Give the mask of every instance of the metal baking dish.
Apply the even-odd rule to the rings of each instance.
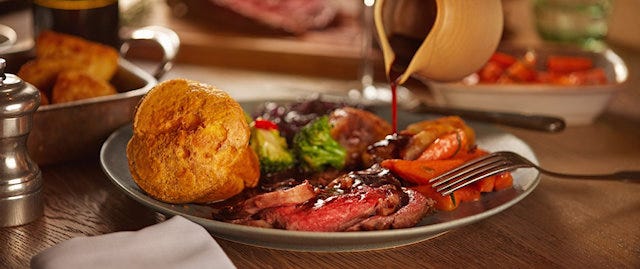
[[[154,77],[124,59],[120,59],[118,70],[111,82],[120,92],[115,95],[105,96],[65,103],[41,106],[34,115],[32,129],[26,144],[31,158],[40,165],[55,163],[80,158],[98,151],[102,143],[114,130],[131,121],[135,108],[141,97],[158,82]]]
[[[131,121],[139,100],[155,85],[160,77],[171,68],[173,60],[177,53],[180,42],[176,33],[164,27],[151,26],[134,30],[127,34],[121,49],[121,55],[125,55],[130,46],[134,46],[137,41],[144,40],[156,43],[162,49],[164,56],[153,76],[120,56],[117,72],[110,81],[120,93],[114,95],[104,96],[64,103],[40,106],[34,115],[32,128],[27,141],[27,145],[30,157],[40,165],[50,164],[83,158],[98,152],[103,142],[112,132]],[[11,57],[3,55],[14,68],[19,66],[32,56]]]

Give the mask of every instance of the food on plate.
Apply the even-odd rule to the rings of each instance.
[[[503,52],[495,52],[486,64],[477,72],[465,80],[474,83],[492,83],[505,84],[528,83],[538,83],[558,85],[595,85],[606,84],[608,81],[604,68],[594,66],[593,59],[583,56],[550,55],[542,59],[534,53],[526,53],[523,57],[519,57]]]
[[[306,125],[294,136],[293,145],[293,149],[300,160],[302,170],[321,172],[328,168],[341,169],[345,166],[346,158],[346,149],[331,136],[331,126],[327,116],[323,116]]]
[[[308,101],[289,104],[277,104],[270,102],[264,104],[262,109],[256,113],[255,118],[273,122],[297,153],[299,157],[304,156],[305,167],[314,170],[323,170],[326,164],[335,168],[342,167],[353,168],[362,166],[361,156],[369,145],[384,138],[388,134],[392,132],[392,127],[387,121],[372,113],[354,106],[349,106],[345,103],[333,102],[324,102],[313,99]],[[309,145],[302,145],[306,141],[310,141],[306,144],[323,144],[327,146],[309,150]],[[329,158],[322,158],[322,153],[331,153],[332,150],[334,154]],[[295,136],[298,136],[298,143],[294,143]],[[309,140],[314,137],[314,141]],[[324,148],[324,152],[319,151]]]
[[[289,149],[286,139],[281,136],[276,125],[269,121],[258,119],[254,121],[253,120],[250,143],[251,147],[257,155],[259,160],[261,173],[268,173],[277,172],[293,168],[294,164],[295,166],[293,153]]]
[[[293,152],[297,165],[287,169],[262,174],[259,185],[224,201],[212,204],[214,219],[237,224],[280,229],[312,231],[355,231],[405,228],[414,226],[433,210],[448,211],[455,210],[462,202],[479,200],[484,192],[498,191],[510,187],[514,182],[509,172],[486,178],[443,197],[427,181],[467,161],[487,153],[475,145],[475,132],[458,117],[446,117],[414,123],[393,135],[388,123],[374,114],[360,108],[351,107],[345,104],[328,103],[315,99],[290,104],[278,105],[269,102],[254,114],[254,126],[267,126],[271,130],[294,130],[292,143],[285,143],[285,136],[281,137],[279,144]],[[331,160],[310,170],[310,165],[296,147],[301,132],[305,138],[320,137],[319,147],[309,147],[320,152],[312,156],[322,160],[334,158],[338,160],[335,166]],[[358,150],[346,151],[354,161],[348,165],[341,165],[341,160],[347,158],[338,147],[346,148],[362,142],[365,146],[357,146]],[[353,119],[338,123],[341,127],[333,124],[336,114]],[[309,130],[321,134],[309,136]],[[371,135],[373,129],[380,129],[375,135]],[[307,120],[311,114],[315,119]],[[326,128],[331,130],[329,137]]]
[[[426,215],[433,210],[433,201],[413,190],[403,187],[398,179],[386,170],[377,166],[361,171],[356,171],[341,175],[325,186],[315,187],[307,181],[289,188],[284,188],[254,196],[233,205],[220,208],[214,215],[216,219],[233,223],[261,227],[294,230],[333,232],[393,229],[413,227]]]
[[[346,106],[332,111],[329,115],[329,119],[331,126],[331,136],[341,145],[346,149],[346,155],[345,166],[350,167],[362,167],[362,156],[370,145],[385,138],[389,134],[393,132],[392,126],[388,122],[376,115],[366,110]]]
[[[364,108],[314,99],[285,104],[266,103],[247,119],[240,106],[225,93],[213,87],[192,81],[179,79],[160,83],[142,99],[134,119],[134,134],[127,147],[127,156],[134,181],[152,197],[170,203],[206,203],[211,207],[213,219],[242,225],[291,230],[332,232],[412,228],[431,212],[455,210],[462,202],[480,200],[482,193],[502,190],[511,186],[514,182],[509,172],[486,178],[443,197],[427,182],[432,178],[487,152],[476,146],[474,131],[460,117],[446,117],[421,121],[409,125],[402,131],[394,134],[388,122]]]
[[[411,184],[410,188],[417,191],[430,198],[435,200],[435,209],[443,211],[451,211],[455,209],[463,202],[480,200],[482,193],[502,190],[511,187],[513,183],[513,179],[510,173],[502,173],[482,179],[453,192],[451,195],[443,196],[436,192],[429,182],[429,180],[446,172],[474,158],[487,154],[486,150],[474,149],[469,151],[459,151],[455,154],[449,157],[435,159],[422,157],[415,160],[388,159],[381,162],[381,166],[389,170]],[[456,151],[460,148],[452,143],[447,145],[431,147],[425,151],[426,155],[433,155],[428,152],[437,151]]]
[[[119,54],[114,48],[74,36],[50,31],[44,31],[36,38],[36,58],[24,64],[17,73],[19,77],[35,86],[45,98],[43,98],[42,104],[55,103],[66,99],[53,100],[51,91],[55,86],[59,89],[71,85],[66,76],[64,85],[56,85],[60,74],[68,71],[83,72],[82,81],[89,79],[103,85],[108,83],[117,70]],[[76,93],[75,96],[85,96],[90,97],[102,95],[101,93],[93,93],[93,87],[78,87],[71,90]],[[80,94],[80,90],[89,92]],[[105,90],[101,86],[97,89]]]
[[[70,70],[59,73],[55,83],[51,91],[51,103],[61,103],[108,95],[117,94],[116,88],[104,80],[100,80],[84,72],[75,70]]]
[[[141,100],[135,113],[133,121],[133,135],[127,146],[127,156],[132,177],[141,189],[156,199],[171,203],[206,203],[229,198],[239,193],[246,188],[256,187],[260,175],[258,159],[253,150],[249,147],[250,131],[244,112],[238,103],[225,92],[209,85],[183,79],[174,79],[157,84]]]
[[[429,147],[437,146],[441,143],[445,143],[445,137],[454,142],[464,142],[460,151],[470,151],[475,144],[475,133],[460,117],[450,116],[427,121],[422,121],[408,125],[405,130],[401,130],[400,134],[410,138],[408,140],[408,145],[401,150],[400,155],[401,159],[411,160],[416,159],[426,154],[425,150]],[[450,156],[440,156],[443,157],[452,157]]]

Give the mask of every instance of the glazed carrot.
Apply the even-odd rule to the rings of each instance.
[[[601,68],[596,68],[588,70],[572,72],[567,75],[567,79],[563,82],[568,83],[571,85],[592,85],[605,84],[607,83],[607,79],[605,71]]]
[[[513,186],[513,178],[511,174],[511,173],[506,172],[508,173],[503,173],[496,175],[495,180],[494,187],[494,191],[498,191],[509,188]]]
[[[505,53],[500,52],[496,52],[490,57],[489,62],[495,63],[502,67],[502,68],[506,68],[508,67],[517,61],[516,57],[513,56]]]
[[[472,185],[468,185],[466,186],[453,192],[455,200],[458,203],[476,201],[480,199],[481,197],[481,192]]]
[[[438,210],[445,211],[451,211],[457,208],[459,204],[457,202],[454,194],[443,196],[439,193],[437,193],[435,189],[429,185],[420,185],[416,186],[410,187],[412,189],[419,192],[425,196],[432,199],[436,202],[434,207]]]
[[[566,56],[549,56],[547,59],[547,70],[551,72],[557,72],[566,73],[578,71],[583,71],[591,69],[593,67],[593,63],[591,59],[586,57]]]
[[[409,187],[436,201],[435,209],[443,211],[451,211],[457,208],[461,202],[475,201],[480,200],[482,192],[487,192],[496,191],[508,188],[513,185],[513,179],[510,173],[504,173],[485,178],[453,192],[451,195],[443,196],[434,189],[429,182],[429,180],[450,170],[472,159],[488,154],[485,150],[475,149],[469,151],[465,150],[455,154],[455,158],[434,160],[422,159],[414,160],[388,159],[381,162],[380,165],[384,168],[388,169],[398,177],[408,182],[417,185]],[[448,150],[442,150],[442,146],[437,148],[441,150],[431,150],[430,156],[442,156],[442,153],[450,153],[457,150],[451,150],[451,145],[456,143],[446,144]],[[450,133],[442,137],[447,137],[449,142],[456,141],[451,138],[454,133]]]
[[[517,82],[532,82],[536,80],[537,76],[537,71],[531,66],[521,61],[517,61],[517,62],[511,65],[505,72],[506,79],[510,82],[514,81]],[[499,79],[498,82],[504,82]]]
[[[432,187],[429,185],[419,185],[410,187],[410,188],[419,192],[427,197],[431,198],[436,202],[435,207],[437,210],[446,211],[451,211],[455,209],[463,202],[467,202],[476,201],[481,198],[481,193],[477,190],[470,186],[466,186],[460,189],[453,192],[453,194],[443,196],[439,193]]]
[[[501,76],[504,72],[506,68],[502,66],[498,63],[489,61],[491,62],[488,62],[477,72],[479,77],[479,82],[482,83],[495,83]]]
[[[489,153],[488,152],[484,150],[476,148],[475,149],[459,152],[455,157],[456,159],[460,159],[466,162],[471,160],[485,155]]]
[[[438,160],[412,160],[414,161],[395,159],[389,159],[381,162],[380,165],[384,168],[388,169],[401,178],[409,182],[420,185],[428,184],[430,179],[454,168],[462,164],[465,161],[460,159]]]
[[[463,149],[468,148],[468,140],[462,129],[459,129],[453,132],[447,133],[439,137],[426,148],[417,160],[441,160],[455,158],[456,155],[466,150]]]
[[[470,185],[472,186],[480,192],[491,192],[494,190],[495,182],[497,176],[492,176],[485,178],[478,181]]]

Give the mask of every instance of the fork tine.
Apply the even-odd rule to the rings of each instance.
[[[459,166],[451,170],[429,180],[429,183],[433,183],[432,186],[435,187],[444,183],[448,181],[443,179],[453,178],[469,172],[477,167],[486,165],[502,160],[500,156],[495,153],[485,155],[474,159]]]
[[[452,170],[430,180],[433,184],[432,185],[435,189],[438,185],[439,187],[435,190],[444,196],[449,194],[456,190],[468,185],[481,179],[503,172],[527,166],[523,164],[517,159],[514,161],[512,153],[499,151],[474,159]],[[440,186],[440,185],[445,184],[447,185]]]
[[[477,165],[453,175],[449,176],[443,178],[435,184],[432,185],[432,187],[436,187],[440,186],[439,189],[444,189],[456,184],[464,180],[482,175],[487,172],[491,170],[506,164],[503,160],[497,159],[491,159],[489,160],[496,160],[492,162],[480,163]],[[439,186],[443,184],[447,185]]]
[[[459,184],[450,184],[446,186],[442,187],[436,189],[437,192],[441,193],[442,196],[446,196],[459,189],[463,187],[487,177],[495,175],[503,172],[511,170],[519,166],[507,163],[503,163],[499,165],[496,165],[490,169],[486,169],[483,173],[475,173],[472,175],[467,176],[455,181]]]

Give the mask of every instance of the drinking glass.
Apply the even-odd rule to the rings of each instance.
[[[34,36],[38,36],[41,31],[50,30],[82,37],[97,42],[117,47],[120,45],[119,30],[119,7],[118,0],[104,0],[100,1],[94,0],[32,0]]]
[[[534,5],[534,9],[536,28],[540,36],[543,40],[555,42],[576,44],[588,49],[599,49],[606,46],[604,40],[607,33],[607,22],[612,6],[612,0],[535,0]]]

